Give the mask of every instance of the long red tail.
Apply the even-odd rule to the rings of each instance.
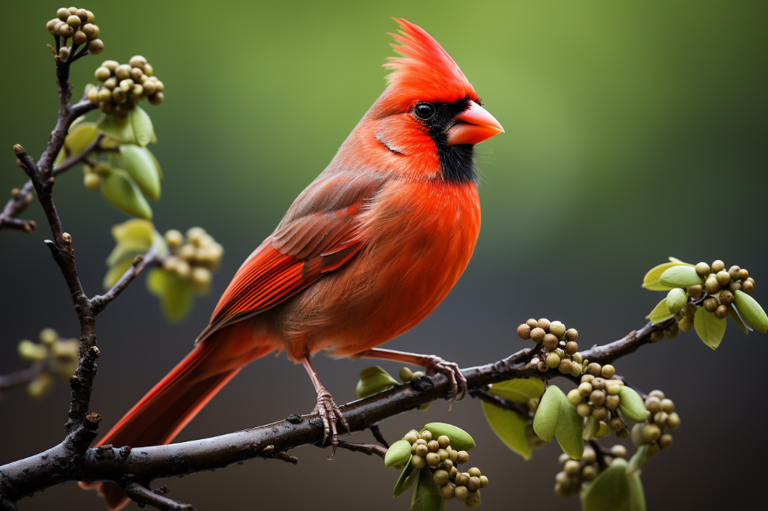
[[[96,447],[107,444],[119,447],[126,445],[136,447],[167,444],[180,432],[225,384],[235,376],[244,365],[274,350],[271,346],[256,344],[246,323],[238,323],[213,334],[203,342],[199,344],[165,377],[140,400],[99,442]],[[96,489],[105,500],[109,509],[115,511],[124,506],[129,500],[116,484],[107,482],[79,483],[83,489]]]

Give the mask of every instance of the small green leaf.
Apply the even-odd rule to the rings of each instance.
[[[137,143],[132,124],[129,115],[103,114],[97,122],[97,126],[104,134],[120,143],[128,143],[133,144]]]
[[[129,112],[129,117],[133,130],[137,144],[143,147],[151,143],[156,143],[156,139],[152,122],[148,114],[141,108],[137,106]]]
[[[752,331],[752,328],[745,324],[738,311],[734,303],[731,303],[728,307],[728,312],[729,316],[745,334],[749,334],[750,331]]]
[[[130,267],[132,263],[132,259],[127,259],[109,268],[108,272],[105,276],[102,284],[105,289],[110,289],[123,275]]]
[[[136,255],[143,254],[150,248],[143,244],[131,241],[126,242],[121,242],[117,244],[108,257],[106,261],[107,266],[111,267],[126,260],[133,261]]]
[[[644,491],[639,472],[636,472],[628,476],[629,492],[629,511],[646,511],[646,505]]]
[[[443,511],[445,508],[445,501],[439,496],[439,489],[433,478],[432,473],[425,467],[419,471],[419,478],[418,483],[414,492],[410,508],[410,511]]]
[[[580,496],[582,505],[582,511],[614,511],[621,510],[629,504],[630,487],[626,473],[626,461],[617,457],[608,468],[599,474],[595,480],[584,489]]]
[[[160,197],[160,178],[153,160],[152,156],[146,148],[131,144],[122,144],[119,147],[123,168],[131,177],[145,196],[151,200],[158,200]]]
[[[671,287],[672,288],[683,288],[695,285],[703,285],[704,281],[696,272],[695,267],[691,266],[678,265],[667,269],[662,274],[659,281],[662,285]]]
[[[113,169],[108,175],[102,178],[102,183],[101,190],[106,199],[117,209],[133,216],[150,220],[152,217],[152,212],[151,208],[139,190],[129,177],[126,172],[120,169]]]
[[[69,133],[65,140],[65,145],[69,150],[70,156],[76,156],[82,153],[95,139],[98,134],[96,123],[88,122],[84,122],[70,128]]]
[[[495,384],[490,387],[490,393],[506,400],[524,404],[527,404],[530,398],[539,398],[544,389],[544,383],[541,379],[535,378],[520,378],[510,380]]]
[[[151,158],[155,166],[157,174],[161,178],[159,179],[163,179],[163,173],[160,165],[158,161],[152,152],[147,148],[145,148],[148,154]]]
[[[393,496],[396,498],[409,489],[418,479],[420,470],[416,469],[412,466],[410,458],[409,461],[403,469],[393,490]]]
[[[114,239],[118,242],[134,242],[144,244],[148,249],[153,243],[153,233],[155,233],[154,225],[150,221],[138,219],[131,219],[115,225],[111,229],[111,233]]]
[[[542,397],[533,420],[533,429],[538,436],[549,443],[555,436],[560,413],[561,397],[568,399],[556,385],[550,385]]]
[[[405,467],[410,460],[412,445],[406,440],[400,440],[391,445],[386,452],[384,462],[385,462],[385,466],[399,470]]]
[[[584,422],[584,426],[582,436],[583,441],[588,441],[594,439],[597,435],[599,431],[600,427],[600,422],[591,415],[586,418]]]
[[[557,386],[550,385],[542,398],[533,421],[533,428],[537,435],[546,441],[551,441],[555,436],[562,450],[572,458],[580,460],[584,449],[584,442],[582,437],[584,424],[582,419],[578,414],[575,407]]]
[[[452,449],[469,451],[476,446],[476,444],[472,437],[464,430],[455,426],[449,424],[437,422],[433,422],[426,425],[421,429],[430,431],[435,439],[444,435],[449,437]]]
[[[647,410],[643,401],[639,394],[633,389],[625,385],[622,385],[619,390],[620,405],[619,406],[621,414],[626,418],[636,423],[640,423],[645,422],[647,415]]]
[[[647,445],[642,445],[644,446],[639,447],[635,454],[630,459],[626,469],[626,472],[628,476],[633,474],[639,470],[644,464],[647,459],[646,455],[647,449]]]
[[[165,287],[161,299],[161,303],[163,311],[168,320],[172,322],[180,322],[189,312],[193,303],[194,293],[192,282],[188,279],[183,279],[179,277],[174,273],[166,272],[165,281]]]
[[[528,461],[531,457],[532,451],[527,439],[526,428],[526,421],[517,413],[486,402],[481,402],[486,420],[493,431],[500,440],[510,449],[520,455]]]
[[[673,316],[668,309],[666,305],[666,298],[660,301],[646,318],[655,324],[665,321]]]
[[[734,294],[734,302],[742,319],[749,325],[760,332],[768,333],[768,317],[763,309],[757,301],[749,295],[741,290],[737,290]]]
[[[715,351],[723,339],[727,324],[725,317],[721,319],[715,316],[714,312],[708,312],[701,306],[697,306],[697,312],[694,317],[694,327],[699,338],[708,346]]]
[[[369,396],[389,389],[398,384],[396,380],[379,366],[372,366],[360,372],[360,379],[357,384],[356,389],[356,396],[361,399]]]
[[[147,288],[149,292],[156,296],[161,296],[165,289],[165,278],[166,272],[159,268],[154,268],[149,271],[147,276],[146,283]]]
[[[675,262],[679,260],[674,260],[673,262],[660,264],[650,270],[644,277],[642,287],[651,290],[655,290],[662,291],[671,289],[671,287],[665,286],[659,283],[659,279],[666,270],[674,266],[683,265],[687,265],[687,263]],[[675,258],[670,258],[671,260]]]

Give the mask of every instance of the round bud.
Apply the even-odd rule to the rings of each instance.
[[[660,438],[661,434],[661,430],[658,425],[654,424],[647,424],[643,427],[642,434],[643,440],[647,442],[654,442]]]
[[[598,378],[595,378],[590,382],[594,390],[604,390],[606,386],[606,380],[600,377],[596,377]]]
[[[463,450],[457,452],[457,458],[456,460],[458,464],[464,464],[468,462],[469,458],[469,456],[467,452]]]
[[[654,414],[658,413],[661,409],[661,400],[655,396],[651,396],[646,399],[645,404],[647,410]]]
[[[643,438],[642,431],[643,433],[644,424],[635,424],[631,431],[631,440],[634,445],[638,447],[647,443]]]
[[[479,478],[481,488],[485,488],[488,485],[489,481],[487,477],[488,476],[481,475]]]
[[[111,72],[115,72],[117,68],[119,65],[117,61],[111,60],[107,60],[102,63],[102,67],[108,68]]]
[[[689,302],[687,303],[686,303],[682,311],[683,315],[687,317],[692,319],[697,311],[697,307],[693,302]]]
[[[578,364],[582,364],[583,358],[581,354],[577,352],[572,354],[572,360]]]
[[[83,23],[87,21],[88,17],[87,11],[84,9],[78,9],[76,13],[76,14]]]
[[[437,441],[440,448],[445,449],[450,445],[450,439],[447,435],[442,435],[438,437]]]
[[[659,446],[656,444],[650,444],[647,449],[646,454],[647,458],[651,458],[657,455],[660,450]]]
[[[148,96],[153,95],[156,91],[156,84],[152,81],[146,80],[145,76],[142,76],[141,81],[142,79],[142,85],[144,88],[144,94]],[[528,338],[530,338],[530,330],[529,332]],[[518,330],[518,336],[519,334],[519,328]]]
[[[470,476],[471,477],[478,477],[481,475],[481,471],[476,467],[471,467],[467,472]]]
[[[455,494],[454,493],[455,489],[453,485],[448,483],[440,487],[439,492],[440,497],[444,500],[448,501],[454,498]]]
[[[412,444],[414,450],[412,452],[414,455],[416,446],[415,443],[418,439],[418,438],[417,434],[413,431],[412,431],[408,433],[403,437],[403,440],[405,440]]]
[[[148,97],[150,103],[155,106],[159,105],[163,102],[164,98],[164,97],[163,93],[158,91]]]
[[[426,460],[427,466],[432,467],[432,468],[437,467],[437,466],[440,462],[441,461],[438,455],[434,452],[431,452],[426,455]]]
[[[112,92],[108,89],[103,89],[99,90],[99,97],[100,101],[104,102],[108,102],[111,101],[112,97]]]
[[[709,312],[714,312],[715,310],[718,306],[718,302],[716,298],[712,297],[708,297],[703,301],[703,305],[706,311]]]
[[[547,333],[544,337],[543,341],[545,349],[550,352],[555,351],[558,346],[558,339],[555,335],[551,333]]]
[[[455,477],[455,483],[457,486],[466,486],[466,485],[469,481],[469,477],[470,477],[468,473],[458,473]]]
[[[194,267],[191,275],[193,283],[197,292],[204,294],[208,292],[212,279],[212,275],[211,271],[205,268],[201,267]]]
[[[723,261],[721,260],[717,260],[712,263],[711,267],[711,271],[715,273],[717,273],[724,270],[725,269],[725,265]]]
[[[707,293],[712,294],[716,293],[720,288],[720,286],[716,278],[715,277],[711,277],[706,280],[705,284],[705,288],[707,292]]]
[[[578,338],[578,332],[575,328],[571,328],[566,331],[566,339],[569,341],[576,341]]]
[[[427,443],[427,445],[429,452],[437,452],[440,448],[439,444],[436,440],[432,440]]]
[[[630,435],[630,433],[627,427],[624,428],[614,433],[619,440],[623,441],[628,439]]]
[[[559,455],[558,462],[558,463],[562,465],[563,465],[568,461],[571,459],[567,454],[563,453]]]
[[[702,277],[706,277],[710,272],[710,266],[705,262],[701,262],[696,265],[695,269],[697,274]]]
[[[399,372],[398,374],[402,382],[407,382],[413,379],[413,373],[411,369],[407,367],[403,367]]]
[[[418,469],[422,468],[426,466],[426,462],[425,458],[419,455],[413,455],[411,459],[411,463],[414,467]]]
[[[453,467],[453,463],[450,459],[446,459],[446,460],[441,461],[440,465],[438,465],[438,468],[445,471],[449,472],[451,471]],[[439,455],[440,451],[438,451]]]
[[[678,324],[680,330],[684,332],[689,332],[694,329],[694,324],[692,320],[690,318],[686,317],[682,319],[681,319]]]
[[[660,342],[664,340],[665,334],[663,330],[659,330],[652,332],[650,336],[650,342],[652,343],[656,343]]]
[[[714,315],[718,318],[723,319],[728,316],[728,309],[727,305],[719,305],[715,311]]]
[[[724,290],[720,292],[720,294],[719,299],[721,304],[725,304],[726,305],[732,303],[734,298],[732,292],[728,290]]]
[[[624,421],[621,417],[615,416],[610,419],[610,420],[608,424],[609,428],[613,431],[616,432],[623,429],[625,425]]]
[[[445,485],[449,480],[449,472],[442,470],[437,470],[433,476],[433,480],[440,486]]]
[[[580,384],[577,390],[578,390],[581,396],[585,397],[589,396],[592,392],[593,388],[592,384],[588,382],[585,382]]]
[[[690,297],[694,299],[698,299],[702,296],[703,290],[702,286],[700,285],[695,285],[693,286],[689,286],[687,289],[687,293]]]
[[[618,395],[622,386],[622,382],[619,380],[609,380],[606,384],[605,391],[610,395]]]
[[[570,341],[566,343],[565,347],[565,351],[568,355],[572,355],[578,351],[578,345],[576,342]]]
[[[532,318],[528,319],[525,324],[531,327],[531,329],[534,329],[538,327],[538,321]]]
[[[437,453],[440,458],[441,462],[445,461],[449,461],[449,455],[446,449],[440,448],[442,449],[438,449]]]
[[[101,177],[93,173],[89,173],[84,175],[84,185],[88,190],[97,191],[100,187]]]
[[[87,39],[91,40],[95,38],[95,30],[94,26],[90,23],[86,23],[86,24],[82,26],[81,31],[86,35]]]
[[[89,53],[96,55],[102,53],[104,49],[104,45],[102,41],[99,39],[93,39],[89,44],[88,49]]]
[[[546,358],[546,365],[550,368],[555,368],[559,366],[560,364],[560,357],[555,353],[549,353],[549,354]]]
[[[746,293],[750,294],[753,292],[754,288],[754,283],[749,280],[747,280],[741,283],[741,290]]]
[[[588,417],[588,416],[592,415],[592,406],[587,403],[582,403],[577,406],[577,411],[578,415],[584,418]]]
[[[429,430],[425,430],[420,433],[420,438],[428,442],[432,440],[432,434]]]
[[[76,7],[70,7],[68,9],[71,15],[75,15],[77,12],[78,8]]]
[[[458,455],[458,451],[456,451],[450,448],[448,448],[449,458],[451,462],[455,464],[457,463]]]
[[[110,70],[105,67],[101,67],[97,69],[96,68],[96,73],[93,74],[95,75],[97,80],[101,82],[106,82],[112,74]]]
[[[583,402],[583,397],[580,393],[578,389],[573,389],[568,393],[567,397],[570,402],[575,406],[577,406],[581,403]]]
[[[597,475],[597,468],[591,465],[589,465],[584,467],[582,471],[582,479],[586,481],[592,481]]]
[[[669,327],[665,330],[665,335],[671,339],[675,339],[679,334],[680,329],[677,323],[674,323]]]
[[[420,437],[420,433],[417,432],[418,440],[414,443],[417,445],[422,445],[426,446],[427,444],[427,442],[423,439]]]
[[[92,104],[98,104],[100,100],[99,97],[99,90],[95,87],[94,87],[88,90],[87,97]]]
[[[155,78],[153,81],[155,82],[156,87],[157,91],[163,91],[164,89],[164,83],[159,80]]]
[[[582,365],[574,361],[572,361],[571,366],[571,376],[575,378],[581,375],[582,369]]]
[[[531,332],[532,330],[530,326],[526,324],[522,324],[518,327],[517,331],[517,335],[523,340],[527,340],[531,339]]]
[[[729,273],[725,271],[719,271],[716,275],[716,277],[717,281],[720,286],[726,286],[730,283],[731,277]]]
[[[457,500],[461,501],[465,501],[469,498],[470,493],[466,486],[462,485],[458,485],[458,483],[454,490],[454,495]]]
[[[729,290],[732,292],[734,292],[741,289],[742,284],[740,282],[736,282],[732,281],[729,285]]]
[[[738,273],[738,279],[745,280],[748,278],[749,278],[749,274],[748,270],[744,269],[740,269]]]
[[[130,71],[131,67],[127,64],[123,64],[118,66],[115,70],[115,74],[118,80],[124,80],[130,77]]]
[[[572,368],[572,364],[570,360],[566,359],[562,359],[558,367],[559,371],[564,374],[571,374]]]
[[[114,88],[112,92],[112,96],[114,101],[119,104],[122,104],[126,102],[128,98],[127,94],[120,88]]]
[[[611,449],[611,453],[616,457],[621,458],[626,458],[627,454],[627,450],[625,446],[618,444],[614,445]]]
[[[429,450],[427,446],[423,444],[414,444],[415,448],[415,454],[422,457],[426,457],[429,452]]]
[[[595,406],[592,411],[592,415],[595,419],[599,421],[603,421],[608,419],[609,413],[607,409],[603,406]]]
[[[599,425],[599,429],[596,435],[597,438],[601,438],[610,435],[611,431],[607,424],[605,422],[601,421]],[[605,457],[605,463],[610,464],[612,460],[610,457]]]
[[[549,332],[559,338],[564,336],[566,332],[565,326],[562,322],[558,321],[550,322]]]
[[[143,73],[141,69],[134,67],[132,67],[130,71],[130,78],[136,83],[140,83],[140,80],[143,75]]]
[[[75,28],[80,27],[82,20],[76,15],[70,15],[66,21],[69,26]]]
[[[655,397],[661,400],[665,399],[665,395],[663,391],[657,389],[652,391],[648,394],[649,396],[650,397]]]
[[[73,37],[74,33],[74,29],[69,24],[65,24],[59,27],[59,35],[65,38]]]
[[[594,363],[590,363],[587,367],[587,372],[595,377],[600,376],[602,367],[597,363],[592,362]]]
[[[98,26],[94,24],[92,24],[92,32],[91,34],[87,34],[89,40],[94,40],[99,37],[100,30]]]
[[[62,21],[57,18],[55,18],[46,23],[46,29],[50,32],[48,33],[54,34],[54,28],[55,28],[57,24],[61,22]]]
[[[130,66],[134,68],[138,68],[143,69],[147,62],[146,58],[140,55],[137,55],[132,57],[129,61]]]
[[[469,481],[467,484],[467,489],[471,492],[475,492],[480,489],[480,483],[479,476],[471,476]]]
[[[543,341],[546,335],[546,333],[542,328],[536,327],[532,329],[530,333],[530,337],[534,342],[538,343]]]
[[[593,405],[600,406],[604,405],[607,397],[605,392],[599,390],[595,390],[589,395],[589,400]]]
[[[653,418],[653,422],[661,427],[665,426],[668,418],[668,414],[663,411],[659,411],[661,412],[656,413]]]
[[[57,12],[57,18],[62,21],[67,21],[67,20],[71,14],[69,10],[66,8],[59,8]]]
[[[601,369],[601,376],[606,379],[609,379],[613,377],[615,373],[615,367],[609,364],[605,364]]]
[[[547,362],[541,361],[537,364],[537,368],[540,372],[544,372],[548,371],[549,368],[546,363]]]
[[[673,412],[674,413],[670,413],[667,419],[667,425],[669,429],[673,431],[677,430],[680,426],[680,418],[678,414]]]
[[[86,9],[87,17],[86,21],[89,23],[93,23],[95,20],[95,16],[91,11],[87,10]]]
[[[659,446],[661,450],[665,450],[671,447],[673,442],[673,438],[672,435],[667,433],[668,434],[663,434],[659,439]]]
[[[540,318],[537,323],[539,328],[541,328],[546,331],[548,332],[551,324],[549,320],[545,318]]]
[[[739,272],[741,268],[737,265],[733,265],[728,269],[728,273],[730,277],[730,279],[734,280],[738,280],[739,278]]]
[[[564,472],[568,475],[573,476],[578,474],[581,470],[581,466],[580,462],[576,460],[571,459],[566,461],[564,465]]]
[[[134,82],[129,78],[127,79],[122,79],[119,83],[120,88],[125,92],[129,92],[133,88]]]
[[[590,374],[584,374],[581,379],[581,383],[590,383],[594,381],[595,378],[596,377]]]
[[[606,399],[605,407],[612,411],[613,411],[617,409],[620,403],[620,399],[618,395],[608,395]]]

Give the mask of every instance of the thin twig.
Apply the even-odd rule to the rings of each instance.
[[[123,292],[138,275],[142,270],[148,266],[161,264],[161,260],[151,248],[145,255],[137,255],[132,264],[119,280],[103,295],[97,295],[90,299],[91,311],[94,316],[100,313],[112,301]]]
[[[369,427],[375,439],[382,445],[386,448],[389,448],[389,444],[384,437],[379,428],[378,424],[375,424]]]
[[[26,369],[5,375],[0,375],[0,390],[8,390],[18,386],[26,385],[36,378],[40,373],[45,365],[41,363],[35,363]]]
[[[470,392],[470,396],[502,408],[508,410],[515,412],[527,418],[529,414],[529,410],[527,405],[507,400],[490,393],[486,388],[479,388],[481,389],[476,389]]]
[[[383,459],[388,449],[380,445],[364,443],[353,443],[340,440],[338,442],[338,447],[344,449],[354,452],[361,452],[368,455],[377,455]]]
[[[197,511],[195,507],[190,504],[182,503],[166,497],[160,493],[153,491],[146,487],[136,482],[130,482],[122,486],[122,489],[130,499],[139,504],[139,506],[148,505],[164,511]]]

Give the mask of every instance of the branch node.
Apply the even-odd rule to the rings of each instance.
[[[303,419],[300,415],[296,414],[290,414],[286,419],[289,423],[293,424],[297,424],[301,423]]]

